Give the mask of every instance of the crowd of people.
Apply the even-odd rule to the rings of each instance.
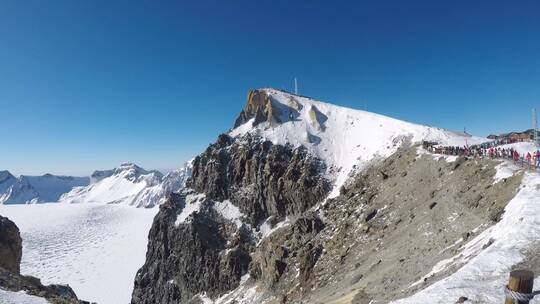
[[[438,145],[437,143],[424,141],[423,146],[424,148],[432,153],[439,154],[461,156],[484,157],[509,159],[525,167],[532,168],[530,169],[540,168],[540,150],[538,150],[521,154],[516,149],[512,148],[499,147],[493,142],[478,145],[459,147],[461,146],[446,146]]]

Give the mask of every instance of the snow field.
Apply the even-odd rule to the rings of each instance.
[[[22,274],[39,277],[44,284],[69,284],[74,290],[79,298],[104,304],[130,303],[134,278],[137,271],[144,263],[149,230],[158,208],[136,208],[121,205],[93,204],[66,204],[48,203],[35,205],[0,205],[0,214],[9,218],[16,223],[20,230],[23,241],[23,257],[21,267]]]

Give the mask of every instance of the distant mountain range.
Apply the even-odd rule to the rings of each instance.
[[[23,175],[16,177],[8,171],[0,171],[0,204],[28,204],[50,202],[81,203],[90,202],[113,203],[123,203],[143,207],[152,207],[159,203],[169,192],[178,191],[185,186],[185,182],[191,171],[189,163],[177,170],[172,171],[165,175],[157,171],[148,171],[132,163],[125,163],[116,168],[110,170],[96,171],[89,177],[58,176],[50,174],[46,174],[42,176],[29,176]]]
[[[18,177],[13,176],[9,171],[0,171],[0,204],[14,204],[37,203],[58,201],[61,195],[69,191],[75,187],[88,185],[90,182],[90,178],[86,177],[59,176],[48,174],[41,176],[30,176],[22,175]]]

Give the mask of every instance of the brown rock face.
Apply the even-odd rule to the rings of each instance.
[[[273,290],[287,290],[298,282],[294,280],[298,280],[303,284],[310,280],[313,268],[318,260],[322,252],[323,246],[314,241],[318,233],[324,228],[324,224],[316,214],[307,212],[289,226],[280,230],[280,233],[275,233],[264,239],[254,253],[252,262],[250,265],[250,273],[251,277],[261,282],[264,286]]]
[[[235,128],[245,123],[252,118],[256,118],[253,124],[254,126],[262,122],[268,121],[269,122],[279,123],[279,110],[273,106],[271,98],[264,91],[260,90],[251,90],[248,94],[247,103],[245,107],[240,114],[236,121],[234,126]]]
[[[301,215],[324,198],[330,189],[330,182],[324,175],[326,167],[323,161],[310,155],[304,147],[280,146],[248,134],[239,140],[224,134],[193,161],[193,171],[186,190],[180,194],[171,196],[167,202],[161,205],[150,232],[146,262],[136,276],[131,304],[175,303],[200,303],[198,295],[204,292],[210,298],[215,298],[239,286],[242,277],[248,273],[257,242],[256,229],[270,217],[277,221]],[[288,250],[276,243],[268,244],[258,252],[257,263],[253,265],[253,272],[270,284],[287,285],[279,278],[286,272],[292,272],[294,265],[298,264],[301,270],[300,277],[306,280],[321,252],[322,247],[304,245],[304,241],[321,229],[323,224],[314,216],[305,216],[295,221],[291,233],[299,237],[291,241],[291,248],[298,249],[298,257],[287,257]],[[200,199],[200,208],[184,222],[176,224],[177,216],[186,208],[188,194],[204,194],[204,199]],[[238,222],[233,222],[216,211],[215,202],[228,201],[238,209],[242,215]]]
[[[15,224],[12,221],[5,217],[0,216],[0,266],[6,270],[16,274],[20,274],[20,264],[22,256],[22,240],[20,236],[19,230]]]
[[[312,105],[309,111],[310,121],[311,119],[311,124],[320,131],[324,131],[326,128],[325,123],[328,119],[328,117],[322,113],[318,108],[313,105]]]

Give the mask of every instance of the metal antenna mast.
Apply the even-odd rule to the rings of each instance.
[[[538,145],[538,132],[537,121],[537,117],[536,108],[533,108],[532,111],[533,132],[533,139],[535,144]]]
[[[298,94],[298,88],[297,79],[295,76],[294,81],[295,90],[294,91],[297,96]]]

